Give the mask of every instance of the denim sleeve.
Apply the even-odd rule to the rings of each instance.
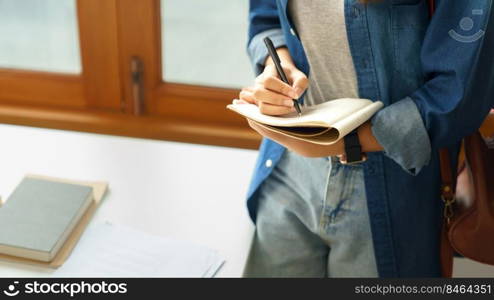
[[[457,144],[462,138],[471,134],[479,128],[483,120],[494,104],[494,70],[492,62],[492,55],[494,51],[494,18],[492,1],[479,0],[459,1],[437,0],[437,8],[424,37],[421,53],[421,68],[424,76],[427,80],[423,85],[409,96],[415,103],[424,123],[433,150],[451,146]],[[474,22],[470,32],[476,32],[477,36],[463,36],[464,32],[460,22],[470,16]]]
[[[385,154],[396,162],[411,175],[417,175],[423,167],[429,163],[431,156],[431,145],[429,137],[421,116],[415,103],[411,98],[406,98],[388,106],[380,111],[371,119],[372,127],[372,131],[376,139],[384,149]]]
[[[274,29],[270,29],[259,33],[252,38],[248,46],[248,53],[255,70],[256,75],[260,74],[264,68],[264,63],[268,55],[268,52],[263,40],[265,37],[269,37],[272,41],[275,47],[278,48],[286,45],[285,39],[281,29],[276,28]]]

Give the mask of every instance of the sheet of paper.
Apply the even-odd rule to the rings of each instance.
[[[124,226],[107,223],[96,223],[89,226],[66,262],[56,271],[52,275],[56,277],[213,277],[222,265],[224,261],[216,251],[187,242],[173,240],[144,233]]]

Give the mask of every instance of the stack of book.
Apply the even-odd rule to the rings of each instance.
[[[0,209],[0,259],[43,264],[54,267],[60,266],[69,254],[89,221],[99,201],[102,197],[107,187],[106,183],[83,183],[31,175],[25,177]]]

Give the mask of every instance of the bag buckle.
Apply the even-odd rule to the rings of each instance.
[[[444,185],[442,189],[442,193],[441,198],[444,203],[444,209],[443,213],[444,217],[446,220],[449,226],[450,222],[454,215],[453,205],[456,201],[456,199],[452,191],[452,187],[448,185]]]

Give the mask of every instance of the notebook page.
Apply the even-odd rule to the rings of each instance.
[[[303,107],[302,115],[299,117],[296,112],[281,116],[271,116],[262,114],[257,106],[253,104],[231,104],[226,107],[248,118],[267,125],[284,127],[297,126],[311,126],[332,127],[333,124],[340,120],[345,118],[364,107],[372,104],[372,101],[365,99],[358,99],[345,98],[328,101],[311,107]]]
[[[361,125],[368,120],[378,111],[383,107],[383,102],[378,101],[364,107],[358,111],[339,121],[334,124],[333,127],[335,129],[339,132],[339,137],[343,137]]]

